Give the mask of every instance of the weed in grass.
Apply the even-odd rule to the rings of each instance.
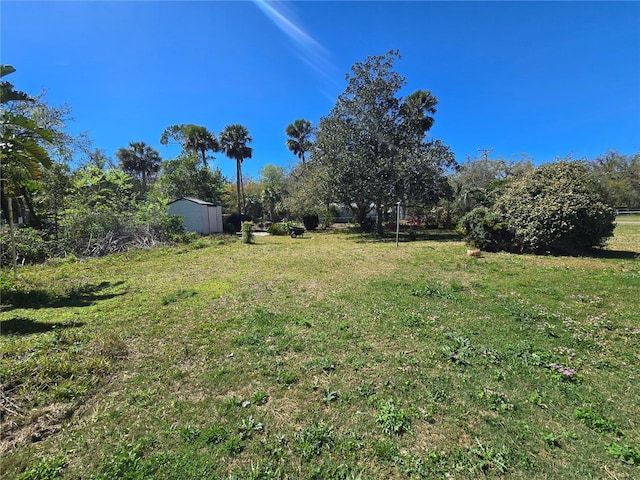
[[[472,458],[473,468],[481,471],[485,474],[492,471],[496,471],[503,474],[507,471],[507,460],[509,456],[509,450],[504,446],[499,449],[485,445],[477,438],[475,440],[477,446],[469,448],[469,453],[472,454]]]
[[[366,400],[367,405],[372,406],[378,404],[375,387],[373,383],[367,380],[365,380],[359,385],[357,390],[359,395]]]
[[[193,290],[180,289],[175,292],[164,295],[161,299],[161,304],[166,305],[177,302],[178,300],[182,300],[190,298],[198,294]]]
[[[304,460],[308,460],[319,455],[325,450],[330,450],[335,443],[336,437],[332,426],[328,425],[323,422],[316,422],[294,435],[294,448],[301,456]]]
[[[236,471],[231,472],[228,477],[228,480],[273,480],[286,478],[283,474],[281,467],[277,466],[272,462],[260,460],[256,462],[251,461],[250,465],[244,467]]]
[[[625,463],[638,466],[640,469],[640,448],[623,442],[609,443],[605,448],[607,453],[614,458],[618,459]]]
[[[152,448],[156,441],[153,437],[143,439],[135,444],[121,447],[113,456],[109,456],[103,459],[101,474],[91,478],[98,480],[125,479],[147,478],[151,477],[155,469],[153,462],[147,462],[144,457],[151,447]]]
[[[281,370],[276,373],[276,382],[282,385],[286,386],[290,386],[298,382],[299,376],[294,373],[283,370]]]
[[[502,392],[499,392],[486,388],[475,396],[492,410],[496,412],[501,413],[512,411],[515,407],[514,405],[506,394]]]
[[[199,439],[206,445],[217,445],[225,441],[229,438],[229,432],[225,428],[220,425],[215,425],[205,430],[199,435]]]
[[[412,295],[418,297],[427,298],[431,298],[447,300],[457,300],[458,298],[455,292],[460,290],[455,289],[450,286],[448,287],[441,283],[426,283],[426,284],[412,291]]]
[[[610,433],[619,437],[622,436],[622,432],[614,422],[600,414],[588,408],[575,408],[573,414],[575,419],[582,422],[591,429],[603,433]]]
[[[232,396],[224,399],[218,406],[218,412],[221,414],[225,414],[236,410],[243,405],[243,399],[236,396]]]
[[[571,382],[577,380],[577,371],[572,368],[556,363],[552,363],[549,367],[554,377],[558,378],[562,381]]]
[[[384,439],[374,443],[373,447],[375,456],[382,461],[389,462],[393,462],[400,453],[399,449],[395,442],[388,440]]]
[[[446,335],[450,339],[450,343],[441,347],[443,355],[454,363],[460,365],[469,365],[473,349],[468,338],[455,334]]]
[[[537,390],[529,395],[529,401],[539,407],[546,410],[549,406],[548,404],[549,400],[547,394],[538,390]]]
[[[411,415],[404,409],[397,406],[394,399],[390,398],[379,406],[378,412],[376,415],[376,422],[381,429],[387,434],[395,434],[400,435],[410,430],[411,428]]]
[[[542,438],[547,445],[551,447],[557,448],[560,447],[560,442],[558,437],[554,432],[550,431],[541,431],[540,434]]]
[[[179,428],[178,431],[180,438],[186,443],[194,443],[199,439],[200,435],[200,431],[197,427],[190,425],[186,425]]]
[[[249,415],[247,418],[243,419],[237,427],[238,432],[240,439],[245,440],[251,438],[254,432],[261,432],[265,429],[261,422],[257,422],[253,416]]]
[[[242,440],[239,436],[229,436],[222,444],[222,449],[227,453],[232,456],[237,456],[245,449],[245,445]]]
[[[258,391],[252,395],[251,400],[252,403],[258,406],[264,405],[268,402],[269,398],[268,394],[266,392],[262,391]]]
[[[329,404],[327,403],[337,402],[340,398],[340,396],[338,392],[334,390],[329,387],[328,387],[324,389],[322,401],[325,403]]]
[[[25,471],[18,475],[16,480],[55,480],[59,479],[67,463],[64,457],[57,456],[55,457],[50,457],[41,459],[34,465]]]

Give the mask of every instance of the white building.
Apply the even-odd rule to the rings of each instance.
[[[184,227],[186,231],[195,232],[204,235],[223,232],[222,208],[212,203],[195,198],[183,197],[168,204],[168,213],[175,215],[182,216]]]

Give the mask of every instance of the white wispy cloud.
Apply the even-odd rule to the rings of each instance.
[[[253,0],[253,3],[264,13],[266,17],[286,35],[292,42],[297,51],[300,60],[320,75],[324,82],[335,86],[335,81],[337,69],[330,60],[330,53],[317,41],[298,24],[292,19],[292,15],[287,11],[284,5],[279,2],[272,2],[264,0]]]

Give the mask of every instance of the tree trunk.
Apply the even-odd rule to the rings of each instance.
[[[381,203],[377,202],[376,203],[376,234],[380,236],[383,234],[383,229],[382,218],[383,220],[382,209],[383,205]]]
[[[238,215],[240,218],[242,214],[241,207],[241,184],[242,180],[241,171],[241,164],[240,160],[236,159],[237,167],[237,199],[238,211]]]
[[[17,254],[15,238],[15,232],[13,216],[13,198],[9,196],[7,199],[7,219],[9,224],[11,247],[12,245],[12,264],[14,275],[14,279],[17,279]]]

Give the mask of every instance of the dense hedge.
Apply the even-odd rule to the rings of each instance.
[[[459,225],[468,242],[488,251],[500,249],[536,253],[551,252],[566,253],[581,252],[604,245],[606,241],[613,233],[615,216],[613,208],[604,203],[593,184],[587,167],[580,162],[564,161],[543,165],[508,184],[491,209],[478,208],[466,215]]]

